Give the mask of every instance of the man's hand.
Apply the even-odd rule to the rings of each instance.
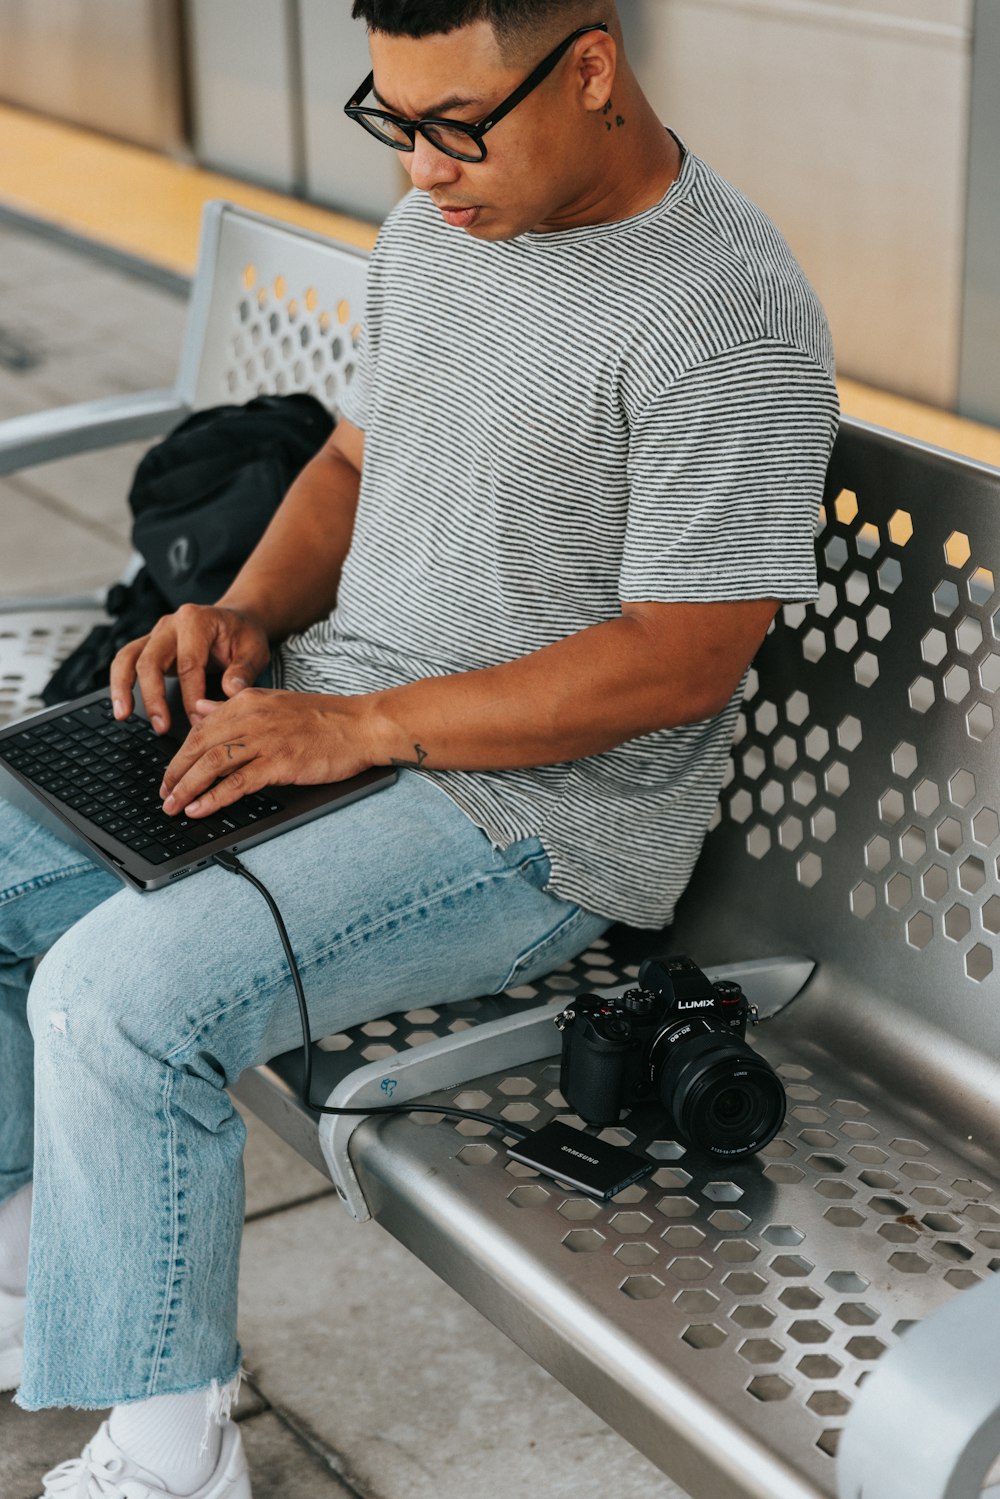
[[[270,660],[269,643],[263,625],[249,612],[226,607],[185,604],[176,613],[161,617],[151,633],[123,647],[111,663],[111,690],[116,718],[127,718],[133,709],[133,690],[137,677],[146,710],[155,729],[161,733],[169,729],[170,719],[166,701],[164,675],[175,672],[179,680],[185,710],[191,718],[197,703],[205,698],[207,667],[223,670],[222,689],[231,698],[254,683]]]
[[[366,697],[346,697],[249,688],[224,704],[201,699],[192,706],[197,723],[168,767],[161,790],[165,811],[196,817],[211,814],[268,785],[317,784],[345,779],[375,764],[369,749]]]

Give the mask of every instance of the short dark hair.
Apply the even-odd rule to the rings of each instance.
[[[395,36],[421,37],[442,34],[481,21],[490,22],[504,56],[511,56],[521,51],[525,44],[563,19],[570,23],[583,13],[585,19],[593,19],[589,12],[597,10],[585,0],[354,0],[352,16],[365,21],[369,30]]]

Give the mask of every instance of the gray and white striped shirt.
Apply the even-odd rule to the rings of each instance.
[[[410,192],[388,217],[370,261],[366,318],[358,367],[342,410],[366,435],[365,465],[354,533],[333,615],[283,647],[280,679],[290,688],[352,694],[509,661],[620,613],[620,601],[807,600],[815,596],[814,526],[839,415],[830,336],[821,306],[784,240],[766,216],[689,150],[677,179],[660,203],[625,221],[485,243],[445,225],[425,193]],[[608,917],[647,927],[668,922],[689,877],[716,802],[743,687],[709,720],[648,734],[607,752],[567,763],[505,771],[426,771],[500,847],[537,834],[551,859],[550,891]]]

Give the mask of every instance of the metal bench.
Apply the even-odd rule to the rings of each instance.
[[[720,1170],[630,1117],[613,1134],[658,1160],[656,1175],[604,1207],[507,1161],[500,1136],[479,1125],[425,1114],[363,1121],[320,1118],[302,1106],[297,1052],[243,1075],[234,1093],[334,1181],[355,1218],[373,1217],[698,1499],[972,1499],[1000,1448],[1000,1373],[993,1349],[1000,1320],[1000,1186],[1000,1011],[994,940],[1000,929],[1000,774],[995,766],[1000,675],[1000,544],[994,520],[1000,473],[848,421],[835,448],[818,539],[822,589],[816,607],[785,606],[756,660],[719,812],[673,930],[661,939],[618,931],[541,983],[467,1003],[390,1017],[317,1043],[313,1091],[335,1103],[420,1099],[487,1109],[530,1125],[567,1114],[558,1090],[556,1008],[572,991],[634,980],[640,948],[688,951],[710,972],[738,972],[766,1017],[751,1039],[785,1078],[790,1109],[783,1133],[754,1160]],[[168,428],[190,409],[267,390],[311,388],[333,407],[350,371],[366,268],[363,255],[218,203],[209,207],[177,388],[0,424],[0,471]],[[75,599],[69,609],[10,607],[0,619],[0,667],[7,717],[31,710],[33,692],[101,602]]]

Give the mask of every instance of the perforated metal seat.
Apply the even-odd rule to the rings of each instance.
[[[661,1162],[655,1176],[604,1209],[508,1161],[500,1141],[475,1125],[370,1119],[353,1135],[350,1158],[373,1215],[699,1499],[741,1495],[811,1499],[837,1492],[840,1439],[843,1496],[975,1495],[999,1443],[1000,1374],[992,1354],[1000,1315],[1000,1173],[1000,1017],[995,937],[1000,927],[1000,785],[995,744],[1000,653],[1000,551],[995,533],[1000,474],[855,423],[845,423],[833,460],[817,542],[822,587],[816,607],[785,606],[756,660],[718,813],[668,944],[708,966],[799,952],[818,964],[810,983],[752,1036],[785,1080],[790,1108],[785,1130],[756,1160],[720,1172],[630,1117],[613,1134]],[[461,1085],[423,1098],[488,1108],[533,1125],[562,1116],[554,1028],[550,1057],[495,1071],[467,1050]],[[516,1004],[560,1001],[566,991],[635,977],[603,943]],[[392,1071],[391,1049],[412,1046],[425,1016],[396,1017],[342,1041]],[[293,1093],[298,1061],[289,1056],[271,1065]],[[497,1001],[454,1020],[492,1020]],[[314,1136],[334,1158],[326,1120]]]

